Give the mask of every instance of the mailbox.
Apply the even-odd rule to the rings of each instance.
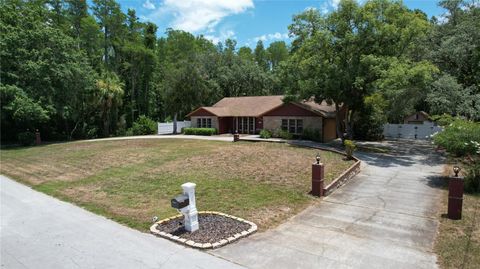
[[[176,197],[171,200],[171,206],[176,209],[179,209],[187,207],[189,204],[189,199],[188,195],[184,194]]]

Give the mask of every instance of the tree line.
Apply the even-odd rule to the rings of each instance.
[[[344,125],[347,135],[362,138],[375,138],[382,124],[387,121],[398,122],[406,115],[416,110],[423,110],[435,114],[459,115],[474,120],[480,119],[480,24],[480,14],[478,2],[450,0],[439,2],[448,12],[442,19],[429,18],[421,10],[410,10],[399,1],[373,0],[360,4],[352,0],[341,1],[337,10],[327,14],[311,9],[295,15],[289,29],[291,44],[280,41],[271,43],[266,49],[260,40],[253,50],[248,46],[238,47],[236,41],[231,39],[215,44],[204,37],[178,30],[166,29],[164,35],[158,37],[159,28],[151,22],[141,22],[133,9],[123,13],[118,3],[113,0],[92,0],[90,7],[85,0],[39,0],[33,1],[7,0],[0,3],[0,53],[1,141],[15,141],[20,133],[40,129],[43,138],[54,140],[89,138],[122,135],[143,115],[156,121],[183,119],[184,115],[199,106],[212,104],[224,97],[237,96],[285,94],[290,101],[314,97],[317,102],[324,100],[336,104],[337,108],[347,107],[348,116],[344,123],[339,122],[338,126]]]

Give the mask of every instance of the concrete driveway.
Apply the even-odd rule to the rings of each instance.
[[[434,239],[438,225],[437,216],[442,195],[437,186],[438,181],[437,177],[442,171],[441,160],[432,150],[431,146],[426,142],[404,141],[395,141],[379,145],[390,149],[390,154],[360,153],[356,154],[364,163],[362,172],[352,181],[335,192],[319,204],[309,208],[278,228],[255,235],[239,242],[210,252],[215,255],[238,263],[251,268],[413,268],[436,268],[436,258],[432,250]],[[369,146],[380,146],[374,143]]]
[[[169,241],[136,231],[72,205],[40,193],[0,175],[0,210],[1,215],[0,236],[0,262],[2,268],[177,268],[240,268],[242,267],[203,252],[184,247]]]

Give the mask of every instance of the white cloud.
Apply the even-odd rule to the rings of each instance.
[[[233,30],[228,30],[224,31],[221,31],[219,36],[211,35],[205,35],[204,37],[209,40],[213,42],[212,43],[216,44],[220,42],[222,42],[229,38],[233,38],[234,39],[236,38],[235,33]]]
[[[274,33],[266,34],[253,38],[254,41],[257,42],[260,40],[264,42],[266,41],[275,40],[281,40],[288,39],[289,37],[288,33],[284,33],[282,34],[278,32]]]
[[[151,10],[155,9],[155,7],[154,3],[150,2],[150,0],[146,0],[146,2],[144,2],[142,6],[147,9]]]
[[[340,0],[328,0],[322,4],[320,8],[321,13],[325,14],[329,12],[330,11],[337,9],[339,4]]]
[[[150,15],[151,19],[160,18],[166,14],[170,14],[173,16],[173,20],[170,26],[175,29],[185,30],[193,33],[196,32],[206,30],[209,32],[213,32],[213,28],[224,18],[230,15],[237,14],[244,12],[248,9],[254,7],[253,0],[165,0],[158,10]]]

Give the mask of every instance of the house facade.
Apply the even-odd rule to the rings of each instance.
[[[324,142],[337,138],[336,132],[335,107],[326,103],[318,104],[312,101],[283,103],[283,96],[249,96],[247,97],[230,97],[224,98],[210,107],[201,107],[193,111],[186,116],[190,118],[192,127],[197,127],[216,128],[219,134],[237,132],[243,134],[257,134],[263,129],[271,131],[278,129],[283,129],[295,135],[301,135],[305,129],[318,129],[322,135]]]
[[[429,118],[430,118],[429,114],[423,111],[419,111],[415,113],[404,118],[404,124],[423,124],[426,122],[431,122]]]

